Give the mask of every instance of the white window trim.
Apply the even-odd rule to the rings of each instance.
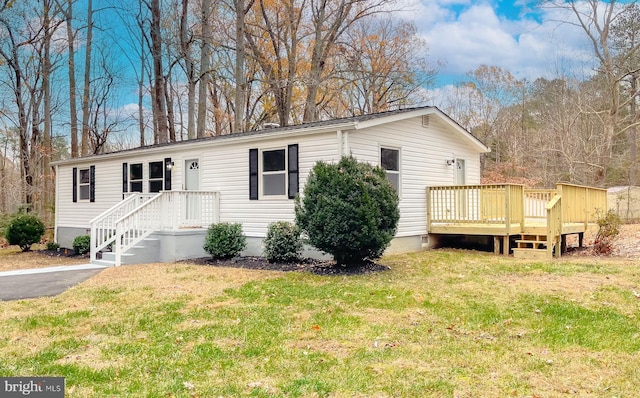
[[[283,146],[263,148],[259,148],[258,163],[258,197],[262,200],[277,200],[288,199],[288,163],[289,159],[288,152],[288,146]],[[284,161],[284,170],[280,171],[274,171],[264,172],[264,152],[275,151],[278,150],[283,150],[285,158]],[[280,174],[284,174],[284,193],[281,195],[265,195],[264,190],[265,186],[264,181],[264,175],[278,175]]]
[[[398,151],[398,171],[393,171],[389,172],[389,171],[385,169],[385,172],[392,174],[398,174],[398,187],[397,191],[399,199],[403,198],[402,197],[402,180],[403,180],[402,176],[403,172],[402,163],[402,148],[392,145],[388,145],[380,144],[378,150],[378,160],[380,167],[384,169],[382,165],[382,149],[394,150]]]
[[[78,202],[82,201],[83,202],[89,202],[91,198],[91,167],[85,168],[78,168],[77,173],[78,173],[77,178],[77,198]],[[84,186],[88,187],[88,196],[83,199],[81,193],[82,191],[81,187],[85,187]],[[83,183],[81,177],[83,171],[86,171],[89,178],[87,183]]]
[[[134,163],[129,163],[128,168],[129,166],[128,174],[129,172],[129,182],[128,180],[129,186],[129,193],[144,193],[145,191],[145,163],[143,162],[138,162]],[[131,167],[140,164],[142,168],[142,169],[141,173],[142,177],[141,179],[132,179]],[[140,182],[142,187],[141,191],[133,191],[132,188],[132,184],[139,182]]]

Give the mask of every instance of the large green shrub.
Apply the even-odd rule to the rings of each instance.
[[[90,250],[90,236],[88,235],[80,235],[75,238],[72,244],[73,249],[76,254],[83,255],[89,252]]]
[[[247,243],[246,237],[242,230],[242,225],[238,223],[219,223],[210,225],[205,239],[204,250],[214,258],[219,259],[228,259],[239,255],[242,250],[246,247]]]
[[[267,234],[264,243],[264,254],[269,262],[273,262],[288,263],[298,261],[302,250],[303,246],[299,230],[296,225],[290,222],[283,221],[279,221],[274,223],[269,224]]]
[[[388,246],[395,234],[399,218],[398,199],[397,193],[386,177],[384,170],[366,163],[360,163],[352,156],[342,158],[338,164],[318,162],[311,171],[305,188],[303,198],[297,197],[295,205],[296,221],[297,225],[308,237],[309,243],[320,250],[332,255],[339,265],[351,265],[380,257]]]
[[[10,245],[19,245],[22,251],[30,251],[31,245],[40,241],[45,232],[45,227],[43,222],[37,216],[29,214],[20,214],[11,219],[5,230],[5,237]]]

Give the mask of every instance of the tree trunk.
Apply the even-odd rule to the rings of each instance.
[[[50,47],[53,31],[52,33],[51,21],[49,13],[51,9],[51,4],[45,4],[44,11],[43,26],[45,34],[44,39],[44,50],[42,78],[43,92],[44,111],[43,135],[42,164],[43,171],[42,190],[42,198],[41,205],[43,208],[41,214],[44,214],[44,222],[49,225],[50,217],[51,199],[53,196],[53,191],[54,183],[50,163],[53,150],[52,145],[51,89],[50,79],[52,66],[51,61]]]
[[[631,89],[632,97],[630,103],[630,107],[631,121],[632,125],[630,131],[630,158],[629,183],[631,186],[635,186],[637,182],[637,125],[638,121],[636,105],[636,99],[638,95],[637,90],[637,83],[638,73],[634,72],[631,76]]]
[[[71,157],[74,158],[78,157],[78,124],[77,115],[76,92],[75,65],[75,56],[74,39],[75,39],[72,26],[73,16],[73,0],[67,0],[68,5],[65,17],[66,21],[66,29],[68,44],[68,64],[69,90],[70,130],[71,152]]]
[[[90,101],[91,69],[92,34],[93,26],[93,21],[92,16],[93,12],[92,7],[92,0],[87,0],[87,32],[86,41],[85,62],[82,109],[82,125],[81,148],[81,156],[86,156],[89,152],[89,123]]]
[[[144,74],[145,70],[144,65],[145,60],[144,53],[144,48],[143,49],[141,58],[140,75],[138,85],[138,116],[140,139],[140,145],[141,147],[145,146],[145,134],[144,109],[143,103],[144,97]],[[142,43],[142,48],[144,45]]]
[[[151,52],[153,65],[154,83],[153,81],[154,88],[152,98],[155,105],[154,110],[154,124],[156,127],[156,131],[154,135],[156,138],[155,143],[166,143],[168,140],[168,124],[166,104],[166,92],[162,63],[162,42],[161,29],[160,0],[151,0],[151,7],[152,20],[151,29],[151,41],[152,47]]]
[[[236,55],[234,76],[236,81],[233,132],[243,132],[245,128],[243,121],[244,120],[245,100],[247,86],[244,68],[246,54],[244,38],[245,32],[245,16],[247,11],[245,9],[244,0],[234,0],[235,12],[236,42]]]
[[[165,100],[167,107],[167,118],[169,137],[169,142],[176,142],[176,137],[174,119],[174,113],[173,109],[174,105],[171,95],[172,89],[171,81],[168,77],[165,80],[166,87],[165,88]]]
[[[210,17],[212,10],[212,0],[202,0],[202,40],[200,70],[199,97],[198,109],[197,128],[197,138],[205,137],[206,128],[207,110],[207,100],[208,88],[210,80],[210,64],[212,51],[211,48],[211,37],[212,33]]]
[[[188,35],[188,6],[189,0],[182,0],[182,6],[180,26],[180,39],[182,55],[185,63],[185,70],[187,77],[187,138],[192,139],[196,138],[196,134],[195,115],[196,117],[195,102],[196,80],[195,75],[195,70],[194,63],[192,58],[191,43],[191,39]]]

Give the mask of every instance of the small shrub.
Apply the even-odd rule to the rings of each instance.
[[[28,214],[20,214],[11,219],[5,231],[5,237],[10,245],[19,245],[22,251],[26,251],[30,250],[32,244],[39,242],[45,232],[45,228],[44,224],[37,216]]]
[[[242,230],[242,225],[238,223],[220,223],[216,224],[212,224],[209,228],[205,239],[204,250],[216,259],[228,259],[238,256],[242,250],[244,250],[247,244],[247,240],[245,235]]]
[[[296,224],[308,237],[310,244],[324,252],[331,254],[339,265],[353,265],[380,257],[394,236],[400,216],[398,206],[399,199],[397,193],[387,178],[384,170],[366,163],[360,163],[353,156],[343,157],[337,165],[318,162],[310,172],[304,191],[304,198],[297,197],[295,202]]]
[[[620,232],[621,220],[619,216],[613,211],[610,210],[598,219],[599,228],[594,241],[594,252],[597,254],[608,255],[613,253],[614,243]]]
[[[90,236],[88,235],[80,235],[82,236],[77,236],[74,240],[72,244],[72,247],[75,252],[80,255],[84,255],[90,251]]]
[[[295,224],[284,221],[279,221],[274,223],[269,224],[267,234],[264,243],[264,252],[266,259],[270,262],[288,263],[298,261],[303,247],[299,229]]]
[[[59,249],[60,247],[60,245],[55,242],[48,242],[46,246],[47,250],[51,251],[55,251]]]

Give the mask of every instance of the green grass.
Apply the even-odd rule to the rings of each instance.
[[[91,280],[56,297],[0,303],[0,376],[33,375],[66,377],[67,397],[216,397],[220,396],[299,397],[405,396],[409,397],[588,396],[606,397],[635,396],[640,393],[640,374],[636,369],[640,359],[640,302],[632,291],[640,288],[640,273],[631,262],[576,260],[529,262],[479,253],[459,251],[436,251],[384,258],[392,271],[368,275],[323,277],[302,273],[274,273],[185,265],[119,267],[107,270]]]

